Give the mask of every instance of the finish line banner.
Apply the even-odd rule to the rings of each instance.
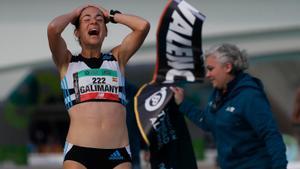
[[[177,83],[193,82],[191,83],[202,82],[205,75],[204,64],[202,57],[202,35],[201,37],[202,26],[205,16],[203,15],[188,3],[182,0],[169,0],[160,19],[160,24],[157,31],[157,54],[158,52],[155,72],[153,76],[153,81],[141,87],[135,97],[135,112],[138,120],[139,128],[146,143],[150,145],[148,134],[154,126],[155,122],[164,108],[172,97],[173,93],[168,87]],[[152,98],[151,104],[155,105],[155,111],[152,111],[146,108],[147,103],[149,105]],[[164,99],[163,103],[159,102]],[[167,96],[163,96],[165,92]]]
[[[192,82],[201,82],[205,76],[204,62],[202,57],[203,53],[202,48],[202,25],[206,17],[184,0],[169,0],[161,16],[157,32],[157,61],[153,81],[160,83],[176,83],[181,81]]]
[[[142,137],[149,146],[150,154],[151,169],[186,169],[184,168],[193,169],[197,169],[197,165],[190,136],[183,114],[179,112],[178,107],[173,98],[173,93],[170,89],[170,84],[160,84],[152,82],[141,87],[135,98],[135,112],[138,126],[140,129]]]
[[[143,138],[148,145],[150,145],[150,141],[149,140],[148,135],[152,129],[158,131],[157,129],[159,125],[159,122],[162,118],[163,120],[164,112],[163,110],[173,96],[173,94],[169,87],[171,86],[169,85],[163,85],[155,83],[149,83],[151,84],[146,84],[141,87],[137,93],[135,97],[135,111],[137,122]]]
[[[197,169],[197,164],[195,158],[191,141],[190,135],[183,116],[179,111],[177,106],[173,98],[173,93],[169,87],[178,83],[191,83],[202,82],[205,76],[204,62],[202,56],[202,35],[201,37],[202,26],[205,16],[203,15],[188,3],[182,0],[169,0],[161,16],[157,32],[157,58],[155,71],[152,82],[145,84],[140,88],[135,97],[135,113],[139,129],[144,140],[149,146],[150,154],[151,169]]]

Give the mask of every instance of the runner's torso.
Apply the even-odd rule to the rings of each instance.
[[[70,62],[66,73],[64,77],[61,81],[61,85],[63,92],[65,105],[68,110],[70,117],[70,126],[67,138],[67,141],[73,144],[90,147],[109,148],[123,147],[128,145],[128,140],[126,122],[126,111],[124,106],[126,102],[125,97],[125,83],[123,75],[120,71],[118,63],[114,57],[110,54],[102,54],[100,58],[87,59],[81,56],[73,56]]]
[[[68,67],[67,71],[64,77],[61,81],[61,87],[63,91],[64,96],[64,100],[66,108],[68,109],[77,104],[85,102],[104,102],[102,101],[117,102],[126,105],[125,88],[125,83],[124,78],[120,70],[118,63],[112,54],[101,54],[101,57],[89,59],[85,58],[80,55],[76,56],[72,56],[71,60]]]

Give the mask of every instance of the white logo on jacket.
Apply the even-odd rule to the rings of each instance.
[[[226,108],[226,111],[233,113],[235,111],[235,107],[231,106],[230,106]]]

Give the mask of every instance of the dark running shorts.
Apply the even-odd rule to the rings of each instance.
[[[130,153],[129,146],[123,147],[124,148],[110,149],[102,149],[96,148],[82,147],[68,143],[66,142],[64,150],[64,161],[69,160],[78,162],[83,165],[88,169],[112,169],[118,165],[125,162],[132,162]]]

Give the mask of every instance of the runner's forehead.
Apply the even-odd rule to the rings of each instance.
[[[103,13],[99,8],[95,7],[91,6],[93,7],[88,7],[84,9],[81,13],[80,18],[87,16],[92,16],[97,15],[95,16],[100,16],[104,17],[104,14]]]

